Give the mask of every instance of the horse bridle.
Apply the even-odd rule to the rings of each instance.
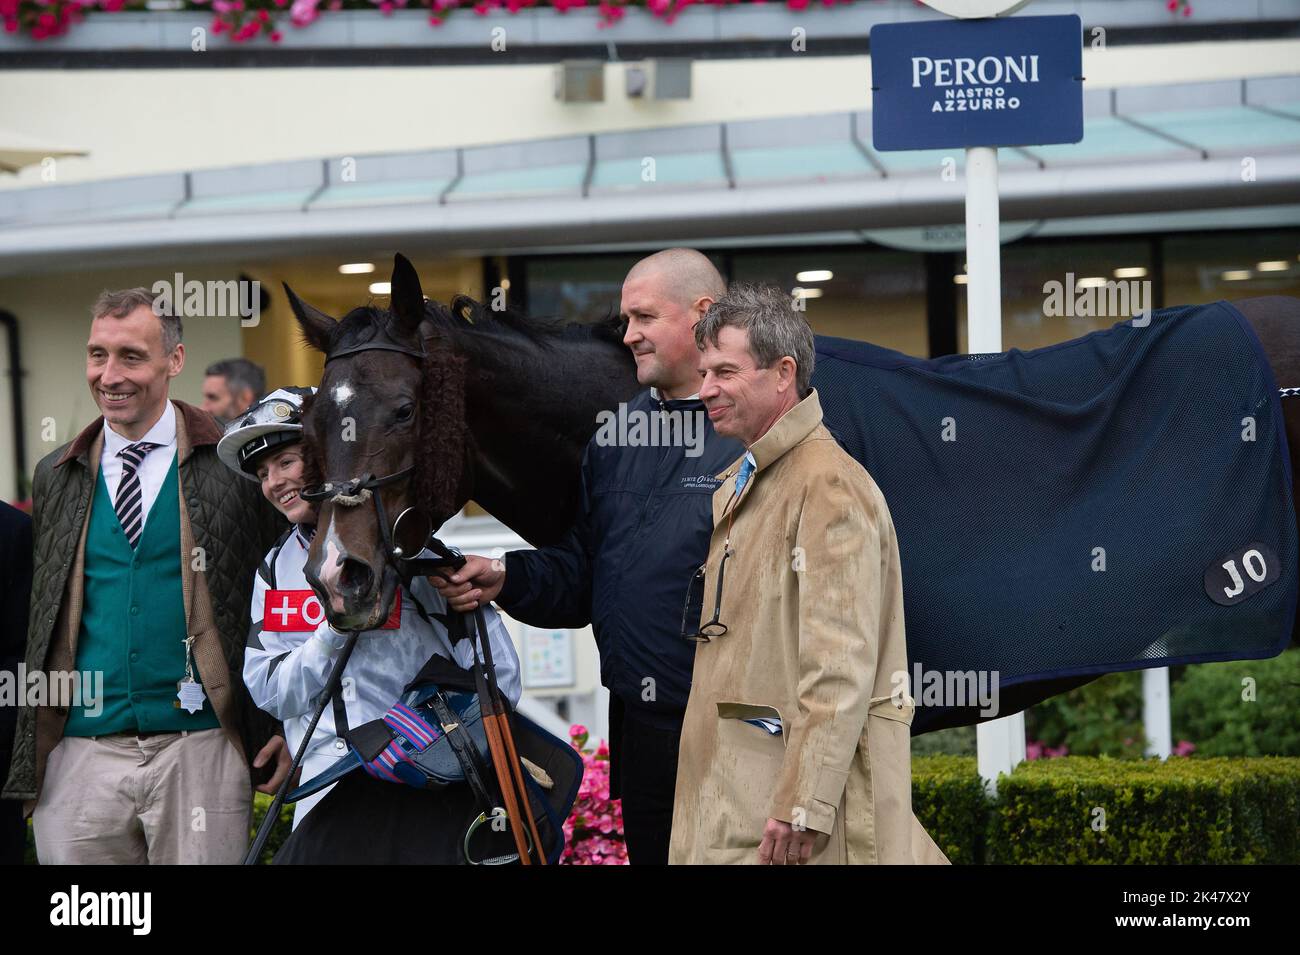
[[[390,475],[379,477],[369,473],[344,481],[329,481],[303,488],[298,494],[302,499],[314,503],[328,502],[344,507],[358,506],[373,499],[384,550],[385,560],[397,573],[403,584],[409,589],[414,575],[444,574],[446,568],[459,569],[465,562],[459,551],[444,544],[434,537],[431,517],[417,506],[409,506],[390,524],[378,489],[411,478],[415,466],[411,465]],[[379,337],[332,352],[327,357],[325,363],[347,355],[376,350],[393,351],[411,356],[422,362],[427,357],[422,342],[419,350]],[[434,558],[417,557],[426,547],[436,553]]]
[[[390,475],[378,477],[368,473],[346,481],[330,481],[304,488],[300,492],[300,498],[313,503],[328,502],[344,507],[358,506],[371,499],[374,503],[386,561],[408,587],[413,576],[426,570],[432,571],[450,566],[448,558],[452,551],[433,537],[432,523],[427,514],[416,506],[407,506],[390,525],[379,489],[409,478],[414,473],[414,464]],[[416,557],[427,546],[442,555],[433,559]]]

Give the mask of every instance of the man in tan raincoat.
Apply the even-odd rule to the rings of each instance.
[[[709,640],[698,643],[680,750],[670,854],[672,863],[944,863],[948,861],[911,813],[910,728],[913,706],[904,681],[907,665],[899,552],[887,504],[871,476],[839,446],[824,426],[817,393],[809,388],[813,364],[813,332],[780,289],[736,285],[710,308],[695,330],[701,353],[701,396],[717,432],[743,440],[748,452],[725,471],[713,499],[714,525],[704,582],[700,630]]]

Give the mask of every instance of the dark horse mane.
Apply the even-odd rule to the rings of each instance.
[[[545,348],[577,338],[589,338],[621,345],[625,330],[625,323],[613,312],[594,322],[575,322],[557,316],[529,317],[509,307],[499,310],[488,307],[465,295],[456,295],[448,308],[434,302],[426,302],[426,317],[443,327],[472,327],[489,334],[496,332],[521,335],[535,344]]]
[[[493,310],[465,295],[456,295],[448,306],[427,299],[419,339],[424,351],[420,371],[419,413],[414,465],[414,500],[422,503],[436,529],[459,510],[466,475],[460,470],[439,465],[449,461],[467,461],[467,445],[472,441],[465,406],[467,357],[454,346],[455,338],[465,334],[521,338],[544,350],[582,337],[621,345],[626,326],[613,312],[594,323],[573,322],[557,317],[530,318],[512,309]],[[381,335],[393,341],[416,347],[415,337],[395,327],[390,310],[367,304],[353,309],[337,322],[331,333],[326,354],[366,343]],[[307,443],[304,458],[305,484],[313,485],[325,480],[316,448]],[[313,395],[304,402],[304,417],[310,413]]]

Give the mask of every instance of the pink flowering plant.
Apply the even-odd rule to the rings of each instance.
[[[468,11],[481,16],[497,11],[513,14],[533,7],[550,7],[561,14],[573,8],[594,8],[600,13],[599,26],[615,26],[631,7],[641,7],[669,24],[692,5],[725,6],[741,3],[762,3],[766,0],[180,0],[182,10],[211,10],[213,17],[210,29],[238,43],[261,38],[275,44],[283,38],[283,27],[305,28],[325,13],[342,10],[376,10],[385,16],[399,9],[427,10],[429,23],[436,27],[455,11]],[[0,24],[7,33],[24,32],[36,41],[61,35],[88,15],[148,10],[148,0],[0,0]],[[852,0],[770,0],[793,11],[836,6]],[[1192,11],[1189,0],[1161,0],[1173,15],[1188,17]]]
[[[566,845],[560,863],[574,865],[627,865],[627,852],[624,840],[621,801],[610,798],[609,749],[603,739],[594,749],[588,749],[589,733],[585,726],[574,724],[570,729],[572,744],[583,756],[584,775],[575,804],[563,827]]]
[[[1060,758],[1069,755],[1069,746],[1064,744],[1058,747],[1053,747],[1040,740],[1029,739],[1026,743],[1026,760]],[[1188,757],[1196,750],[1195,744],[1188,740],[1182,739],[1172,747],[1171,755],[1175,757]],[[1123,756],[1135,756],[1140,755],[1139,741],[1131,737],[1123,739]]]

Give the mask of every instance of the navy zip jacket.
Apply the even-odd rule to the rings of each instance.
[[[720,483],[715,477],[744,453],[741,442],[716,435],[700,399],[662,400],[645,391],[626,404],[628,422],[657,418],[661,410],[694,416],[692,436],[703,432],[702,453],[691,457],[692,445],[682,440],[668,446],[640,443],[607,444],[597,430],[583,456],[579,505],[573,528],[560,544],[506,554],[506,578],[496,602],[515,618],[532,626],[578,628],[592,624],[599,651],[602,683],[642,719],[665,728],[679,727],[689,694],[695,645],[681,637],[683,609],[692,575],[706,559],[712,527],[712,493]]]

